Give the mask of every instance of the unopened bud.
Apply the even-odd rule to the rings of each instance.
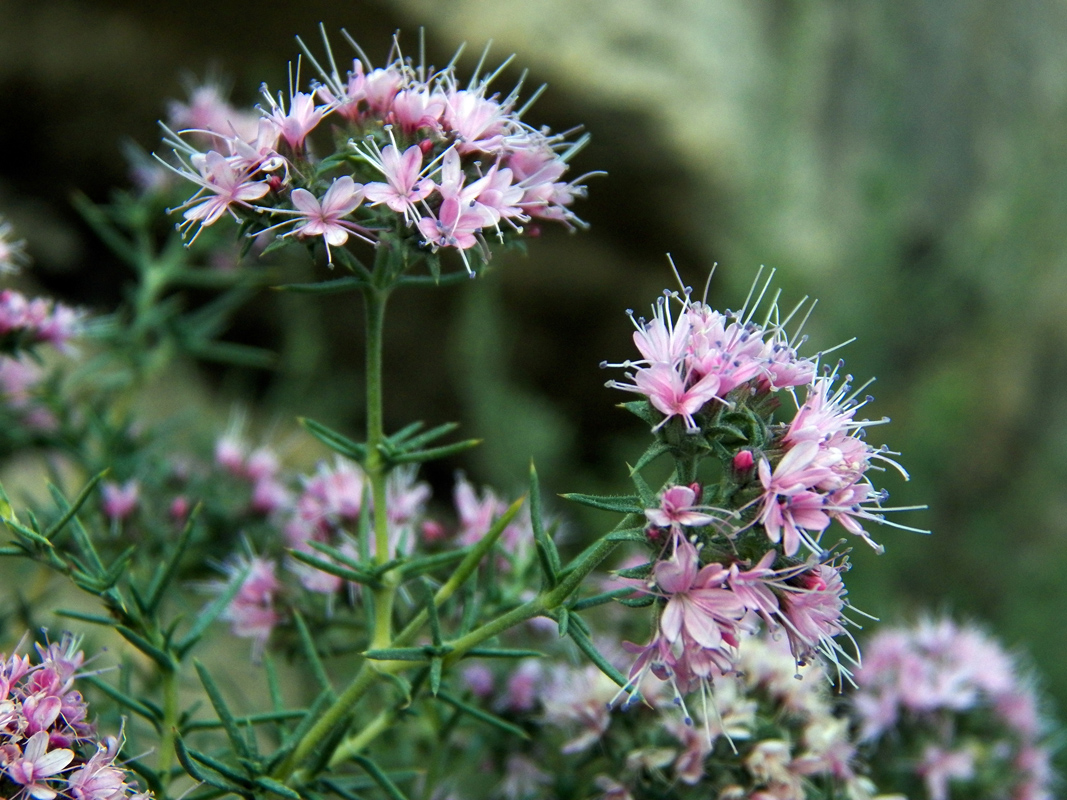
[[[751,469],[754,463],[754,456],[750,450],[740,450],[735,455],[733,459],[733,468],[739,472],[745,472]]]

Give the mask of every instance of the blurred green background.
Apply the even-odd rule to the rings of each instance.
[[[184,83],[213,73],[229,76],[237,103],[255,102],[261,80],[282,88],[296,33],[313,40],[320,20],[332,31],[345,26],[380,64],[398,27],[413,51],[418,25],[425,25],[430,61],[442,65],[464,39],[471,65],[485,42],[530,70],[527,86],[551,85],[526,119],[560,130],[582,122],[594,137],[575,170],[607,169],[576,209],[593,227],[575,236],[551,229],[525,255],[500,256],[486,280],[447,290],[397,297],[389,324],[387,395],[394,428],[411,419],[458,420],[487,443],[464,462],[441,465],[428,477],[445,493],[458,466],[479,482],[516,489],[532,456],[554,491],[612,491],[625,486],[625,466],[645,447],[647,431],[614,404],[626,398],[605,388],[598,363],[631,354],[626,308],[642,310],[670,280],[665,253],[672,253],[686,279],[699,286],[712,262],[720,263],[711,297],[718,305],[739,305],[760,263],[776,268],[785,303],[818,296],[808,353],[857,336],[841,354],[858,380],[878,375],[871,415],[894,418],[870,437],[901,451],[914,480],[884,477],[895,504],[929,503],[930,511],[898,516],[900,521],[935,531],[931,537],[883,528],[884,557],[858,551],[850,585],[854,604],[887,620],[921,609],[948,609],[986,621],[1010,644],[1027,649],[1062,709],[1067,705],[1067,488],[1067,3],[1036,0],[804,0],[399,0],[372,2],[201,0],[142,2],[55,0],[33,4],[0,0],[0,209],[29,241],[40,286],[66,299],[102,310],[115,306],[126,274],[74,215],[68,198],[75,188],[100,201],[129,180],[120,147],[127,137],[150,151],[168,98],[185,97]],[[350,297],[330,298],[325,306],[273,295],[241,315],[230,336],[283,351],[283,367],[274,375],[202,370],[203,398],[224,418],[235,398],[253,404],[282,430],[298,412],[355,432],[359,422],[360,312]],[[565,508],[575,535],[595,520]]]

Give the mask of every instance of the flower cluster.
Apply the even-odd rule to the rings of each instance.
[[[575,198],[584,195],[583,178],[564,180],[569,160],[585,142],[527,125],[521,118],[531,102],[519,107],[519,87],[502,97],[489,89],[500,70],[460,85],[452,63],[442,70],[412,65],[395,45],[386,66],[374,69],[350,38],[358,57],[342,75],[324,33],[327,62],[321,65],[304,43],[299,43],[319,75],[304,92],[291,83],[288,97],[272,95],[265,85],[258,117],[230,107],[213,86],[196,90],[190,103],[172,105],[167,139],[179,161],[169,167],[200,188],[181,208],[184,218],[181,228],[195,235],[227,214],[247,223],[250,236],[266,231],[283,238],[322,239],[332,264],[331,249],[345,245],[351,235],[374,243],[391,234],[421,250],[458,250],[471,270],[466,252],[478,247],[482,259],[489,257],[484,238],[490,230],[502,241],[519,234],[535,221],[557,221],[569,226],[582,223],[569,208]],[[316,154],[315,138],[330,139],[322,155]]]
[[[536,750],[527,761],[541,767],[521,797],[584,796],[572,786],[576,777],[591,784],[587,787],[598,797],[637,800],[651,797],[792,800],[829,796],[868,800],[875,794],[874,786],[858,769],[859,760],[850,733],[850,720],[840,712],[817,663],[802,668],[803,681],[787,648],[766,637],[744,635],[739,642],[739,674],[716,678],[715,701],[694,709],[694,719],[686,720],[671,696],[657,681],[645,681],[641,686],[644,703],[623,710],[611,707],[611,699],[618,689],[599,669],[558,664],[531,673],[524,663],[512,673],[495,705],[499,709],[520,711],[539,720],[547,734],[540,737],[544,751]],[[468,682],[477,695],[488,696],[493,692],[472,666]],[[505,787],[528,765],[510,760],[503,767]],[[517,683],[531,684],[527,699],[515,691]],[[553,774],[567,778],[554,787]]]
[[[34,664],[29,657],[13,655],[0,663],[0,795],[14,799],[52,800],[58,796],[75,800],[148,800],[149,796],[129,784],[127,771],[115,763],[122,740],[113,736],[97,741],[94,727],[88,720],[88,708],[81,694],[74,686],[84,658],[76,638],[65,634],[60,642],[37,648],[39,663]]]
[[[71,339],[81,331],[81,314],[74,309],[54,301],[38,298],[30,300],[20,293],[10,289],[0,290],[0,348],[6,351],[39,343],[47,343],[59,349],[65,349]]]
[[[955,797],[995,797],[1016,800],[1050,800],[1053,796],[1047,723],[1041,712],[1034,685],[1022,675],[1017,662],[994,640],[977,628],[943,619],[926,619],[911,628],[887,628],[869,640],[863,667],[854,674],[858,689],[853,698],[862,738],[868,745],[876,771],[881,764],[910,764],[909,770],[884,770],[883,785],[916,800],[948,800]]]
[[[856,658],[839,644],[839,636],[848,639],[844,581],[847,558],[820,543],[832,521],[880,551],[862,524],[883,521],[885,493],[874,488],[866,475],[875,461],[887,462],[908,477],[884,449],[870,446],[863,430],[874,422],[855,416],[865,403],[839,374],[840,362],[833,370],[820,370],[819,359],[799,356],[800,330],[788,335],[785,326],[803,307],[803,302],[782,319],[774,302],[761,323],[754,318],[770,283],[756,283],[741,311],[721,313],[692,298],[689,290],[663,293],[649,320],[635,319],[634,341],[642,358],[606,366],[628,369],[628,382],[608,381],[608,386],[641,395],[644,399],[626,406],[651,425],[656,438],[647,458],[667,453],[675,458],[675,474],[657,496],[637,485],[653,560],[644,567],[621,572],[658,610],[652,641],[631,650],[638,656],[630,672],[632,681],[649,671],[674,685],[680,695],[707,689],[715,677],[735,671],[741,634],[760,619],[770,632],[783,631],[798,665],[822,654],[846,678]],[[786,421],[778,409],[792,405],[796,410]]]

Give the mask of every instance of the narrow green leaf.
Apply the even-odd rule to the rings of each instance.
[[[651,426],[658,424],[662,419],[662,415],[654,409],[648,401],[643,400],[639,401],[631,401],[618,404],[618,407],[623,408],[630,412]]]
[[[269,693],[271,700],[272,708],[274,713],[281,713],[284,705],[284,700],[281,691],[276,667],[274,661],[269,652],[265,652],[263,656],[263,662],[267,680]]]
[[[670,447],[667,443],[660,441],[655,441],[645,451],[631,468],[631,474],[640,470],[662,455],[670,451]]]
[[[266,712],[235,718],[236,724],[243,726],[291,720],[302,717],[306,712],[302,710],[276,711]],[[183,731],[204,730],[218,729],[224,727],[224,723],[220,720],[194,720],[189,722],[184,726]]]
[[[639,608],[651,606],[656,600],[655,596],[651,595],[646,595],[641,597],[629,598],[620,598],[618,602],[628,607],[635,608]]]
[[[295,559],[319,570],[352,582],[369,585],[376,588],[381,583],[374,575],[362,572],[358,572],[349,568],[315,556],[297,549],[291,549],[287,552]]]
[[[162,721],[162,715],[157,713],[142,702],[104,682],[98,675],[82,675],[82,679],[130,711],[137,714],[152,723],[157,729]]]
[[[558,551],[553,540],[545,531],[542,518],[541,501],[539,479],[535,467],[531,461],[529,473],[530,477],[530,513],[535,542],[535,546],[542,572],[549,587],[554,587],[558,580],[558,575],[561,565]]]
[[[240,793],[242,787],[223,781],[220,776],[216,777],[199,767],[194,761],[182,738],[178,735],[175,739],[175,750],[180,764],[190,776],[195,780],[228,792],[235,792]]]
[[[363,653],[363,657],[373,660],[394,661],[426,661],[430,656],[425,647],[413,647],[409,648],[383,648],[368,650]]]
[[[385,442],[392,447],[398,447],[424,428],[425,423],[421,421],[417,421],[409,424],[400,430],[385,437]]]
[[[434,656],[430,662],[429,682],[430,686],[431,694],[436,697],[439,693],[442,676],[443,663],[442,658],[438,656]]]
[[[313,436],[334,451],[348,458],[361,462],[366,459],[366,447],[322,424],[308,418],[299,418],[298,423]]]
[[[195,341],[187,343],[188,352],[195,357],[208,361],[239,366],[264,369],[271,369],[278,365],[278,355],[267,349],[234,342],[220,341]]]
[[[218,687],[210,673],[198,659],[194,659],[194,666],[211,703],[235,753],[240,757],[251,758],[252,754],[247,741],[236,720],[225,701]]]
[[[610,541],[632,541],[647,544],[648,540],[648,536],[644,528],[627,528],[629,529],[616,530],[606,534],[605,538]]]
[[[445,691],[440,691],[437,695],[437,699],[446,703],[461,712],[505,732],[529,740],[529,736],[523,729],[491,713],[470,704]]]
[[[241,772],[235,767],[221,760],[200,751],[191,748],[187,748],[189,754],[193,759],[210,768],[224,777],[242,786],[247,786],[249,782],[249,776]]]
[[[464,653],[464,658],[472,657],[495,658],[538,658],[544,656],[543,652],[536,650],[530,650],[506,648],[472,648]]]
[[[124,625],[115,625],[115,630],[124,638],[167,671],[173,671],[176,666],[170,655],[154,645],[142,636],[130,628]]]
[[[363,279],[356,276],[348,276],[332,280],[315,282],[282,284],[270,287],[274,290],[308,294],[334,294],[361,290],[370,285]]]
[[[431,272],[431,276],[405,275],[398,280],[398,285],[431,287],[457,284],[469,282],[473,276],[468,275],[465,271],[450,273],[446,275],[441,275],[439,258],[427,258],[427,264]]]
[[[571,626],[569,633],[573,641],[598,668],[608,677],[623,689],[629,687],[629,680],[600,653],[586,634],[577,626]]]
[[[105,626],[110,628],[116,623],[114,618],[91,614],[74,610],[60,609],[55,612],[57,616],[73,619],[93,624]]]
[[[232,578],[229,586],[207,607],[198,616],[190,629],[175,648],[179,658],[183,658],[198,641],[207,629],[225,610],[237,595],[252,569],[250,564],[237,575]]]
[[[407,440],[402,443],[405,449],[415,449],[423,446],[459,428],[459,423],[450,422],[439,425],[425,432]]]
[[[576,493],[568,493],[560,496],[565,499],[599,509],[621,513],[643,513],[645,507],[640,504],[640,498],[634,495],[616,496],[601,496]]]
[[[555,618],[558,624],[559,636],[560,638],[564,638],[567,634],[570,623],[570,615],[568,609],[565,607],[559,607],[555,613]]]
[[[624,578],[640,580],[644,580],[650,577],[655,564],[656,563],[651,561],[644,564],[638,565],[634,567],[619,569],[614,573]]]
[[[436,605],[434,601],[433,590],[425,578],[420,578],[414,582],[415,598],[427,612],[433,646],[440,647],[442,643],[441,627]]]
[[[422,463],[452,456],[465,451],[481,444],[482,439],[468,439],[448,445],[415,451],[406,451],[391,455],[383,453],[392,464]]]
[[[329,691],[332,695],[334,690],[318,652],[314,641],[303,617],[298,610],[294,609],[293,616],[300,639],[304,656],[310,667],[313,674],[321,689]]]
[[[634,593],[635,589],[631,587],[624,587],[607,591],[585,598],[574,603],[570,607],[572,611],[577,612],[607,603],[617,599]]]
[[[400,564],[398,568],[401,575],[405,578],[415,577],[462,560],[469,551],[469,546],[459,549],[413,559]]]
[[[16,545],[12,545],[14,546],[0,547],[0,556],[25,556],[27,554],[25,549]]]
[[[382,770],[369,759],[364,756],[358,755],[352,755],[351,758],[365,770],[386,793],[393,800],[407,800],[407,798]]]
[[[634,484],[638,491],[638,502],[640,506],[637,510],[631,513],[643,513],[645,508],[657,507],[659,505],[656,499],[656,495],[639,472],[632,471],[630,476]]]
[[[268,791],[291,800],[302,800],[302,795],[284,784],[266,776],[259,776],[255,778],[255,784]]]
[[[194,528],[202,506],[198,503],[191,511],[172,553],[160,566],[157,570],[148,589],[145,603],[146,611],[149,616],[155,613],[162,599],[164,591],[170,584],[179,567],[180,561],[191,541]]]

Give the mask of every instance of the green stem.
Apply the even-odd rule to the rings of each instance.
[[[374,511],[375,563],[382,564],[390,559],[387,505],[387,466],[381,452],[381,446],[384,442],[382,360],[385,307],[390,289],[371,286],[363,290],[366,313],[366,380],[367,454],[365,468],[370,485]],[[375,626],[371,643],[372,648],[384,647],[390,642],[392,633],[392,611],[396,588],[395,581],[383,580],[383,585],[374,592],[375,610]],[[383,271],[381,258],[375,272]]]
[[[298,765],[303,764],[318,745],[339,725],[346,721],[351,709],[378,677],[379,673],[365,662],[352,682],[300,741],[289,756],[285,759],[272,777],[282,781],[288,780]]]
[[[547,611],[560,607],[586,578],[620,543],[604,538],[599,541],[575,567],[566,573],[562,581],[551,591],[544,593],[473,630],[464,636],[448,643],[451,649],[443,661],[444,667],[450,667],[471,649],[512,627]]]

